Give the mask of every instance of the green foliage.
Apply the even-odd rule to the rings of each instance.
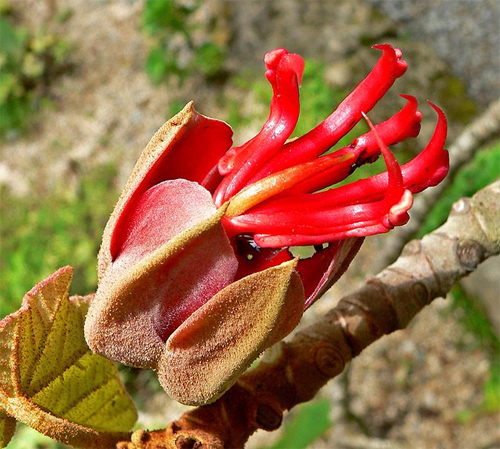
[[[99,247],[103,230],[119,191],[114,184],[116,173],[112,166],[101,166],[86,174],[76,192],[71,193],[55,191],[42,199],[33,196],[21,199],[10,196],[7,192],[3,193],[0,208],[1,223],[0,236],[2,250],[0,254],[0,318],[18,308],[20,302],[26,292],[35,284],[61,266],[70,265],[75,268],[75,277],[73,283],[73,294],[86,294],[96,290],[96,257]]]
[[[63,267],[32,288],[23,300],[23,306],[6,320],[0,321],[0,363],[3,367],[0,379],[0,409],[13,419],[24,422],[42,433],[61,442],[78,447],[88,447],[90,442],[94,448],[110,447],[125,437],[137,420],[137,411],[120,378],[115,363],[91,351],[84,338],[84,324],[90,299],[78,297],[69,298],[68,293],[73,273],[72,267]]]
[[[26,130],[32,118],[32,112],[39,108],[50,84],[56,76],[68,69],[70,65],[68,61],[69,47],[66,41],[42,29],[34,32],[23,27],[13,25],[7,16],[3,14],[0,18],[0,138],[10,132],[18,133]]]
[[[265,449],[303,449],[320,437],[330,427],[331,423],[329,416],[330,410],[330,403],[326,400],[322,400],[303,404],[297,408],[293,418],[285,427],[281,438],[275,444]]]
[[[193,20],[193,15],[201,5],[201,0],[194,0],[189,4],[175,0],[147,0],[144,6],[143,15],[143,30],[152,40],[152,46],[148,55],[145,68],[148,75],[153,82],[157,84],[167,79],[173,75],[178,76],[181,80],[186,77],[200,73],[207,79],[216,78],[222,71],[225,59],[225,52],[224,48],[208,40],[200,42],[192,37],[193,31],[197,30],[198,26]]]
[[[436,104],[441,105],[446,112],[449,123],[460,123],[465,126],[472,121],[474,117],[478,114],[477,104],[467,95],[465,82],[457,78],[446,72],[441,72],[432,80],[433,92],[436,92],[436,97],[434,97]]]
[[[477,152],[472,161],[462,168],[456,176],[451,184],[445,191],[438,202],[427,216],[424,224],[420,230],[417,237],[419,238],[437,228],[445,222],[451,209],[453,203],[465,196],[471,196],[478,191],[500,177],[500,142],[496,142],[492,147]]]
[[[475,408],[461,411],[457,413],[457,419],[461,422],[465,424],[484,414],[498,413],[500,410],[500,341],[491,324],[485,316],[484,311],[477,306],[478,301],[467,297],[465,291],[458,285],[452,289],[453,305],[454,308],[461,308],[464,312],[461,320],[466,329],[474,335],[477,342],[481,347],[487,349],[491,355],[491,362],[490,374],[488,379],[483,386],[483,398],[480,404]]]
[[[492,354],[498,357],[500,362],[500,340],[493,329],[492,325],[486,317],[484,311],[476,305],[479,301],[470,299],[458,283],[451,291],[453,299],[453,306],[461,308],[464,312],[461,320],[467,330],[475,335],[476,339],[480,346],[487,349]]]

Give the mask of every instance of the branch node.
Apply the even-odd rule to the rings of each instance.
[[[466,271],[471,272],[475,270],[480,262],[484,260],[485,250],[481,244],[474,240],[470,239],[460,242],[459,242],[456,248],[456,253],[459,261],[461,265]]]
[[[456,214],[466,214],[471,208],[471,202],[469,198],[464,197],[455,202],[452,206],[452,211]]]
[[[256,413],[256,423],[263,429],[269,431],[275,430],[280,427],[282,420],[283,416],[282,412],[267,404],[262,404],[262,403],[258,405]]]
[[[418,240],[412,240],[406,244],[403,249],[401,253],[402,258],[403,257],[410,257],[418,254],[421,252],[422,248],[421,242]]]
[[[180,435],[176,438],[175,443],[175,445],[177,449],[198,449],[202,447],[202,443],[198,440],[196,438],[182,435]]]
[[[340,351],[336,349],[334,345],[322,345],[317,348],[315,356],[315,360],[318,371],[329,378],[332,378],[341,373],[344,369],[346,363]]]

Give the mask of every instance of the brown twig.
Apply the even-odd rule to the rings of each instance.
[[[450,166],[448,176],[437,186],[420,193],[415,197],[415,201],[410,212],[411,219],[407,225],[394,229],[386,239],[384,255],[375,262],[374,272],[380,271],[395,260],[399,255],[403,247],[415,234],[421,226],[428,212],[441,196],[460,168],[472,158],[479,148],[493,139],[498,138],[500,131],[500,99],[493,103],[460,134],[449,148],[450,160]]]
[[[280,426],[283,412],[302,402],[310,401],[327,381],[341,373],[347,362],[380,337],[405,327],[418,312],[435,298],[444,296],[460,278],[475,270],[478,264],[490,256],[500,252],[500,181],[478,192],[472,199],[462,199],[455,204],[448,220],[443,226],[418,241],[409,242],[396,262],[368,281],[357,291],[343,298],[338,305],[319,321],[295,335],[291,341],[281,343],[275,349],[274,355],[261,362],[257,368],[247,373],[215,403],[188,411],[178,420],[169,424],[166,429],[152,432],[138,431],[133,434],[131,442],[120,443],[117,447],[121,449],[183,448],[241,448],[256,429],[274,430]]]

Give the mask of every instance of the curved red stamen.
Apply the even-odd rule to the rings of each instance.
[[[374,214],[370,219],[364,221],[348,223],[341,225],[341,223],[330,228],[318,228],[308,231],[321,232],[316,234],[298,232],[286,233],[280,235],[274,234],[256,234],[254,237],[256,243],[264,248],[279,248],[294,245],[316,245],[328,241],[341,240],[353,237],[363,237],[376,234],[384,233],[396,226],[404,225],[410,219],[407,211],[412,207],[413,197],[409,189],[405,191],[398,204],[393,205],[388,213],[384,213],[383,204],[372,203]],[[355,217],[348,217],[352,220]]]
[[[240,233],[249,233],[277,235],[295,233],[299,235],[304,234],[311,236],[320,236],[349,230],[382,222],[384,217],[388,215],[392,205],[388,205],[385,198],[379,201],[345,205],[328,209],[298,209],[294,211],[265,213],[251,213],[226,220],[230,223],[224,223],[225,229],[232,233],[231,228]],[[300,243],[306,245],[322,243],[335,239],[326,239],[307,243]],[[291,243],[295,245],[299,243]]]
[[[267,202],[250,211],[247,218],[251,220],[251,216],[254,212],[263,215],[267,214],[286,213],[301,210],[323,210],[345,205],[379,200],[383,197],[388,184],[387,172],[385,172],[368,178],[359,180],[350,184],[330,189],[326,191],[312,194],[306,193],[287,196]],[[410,161],[401,167],[405,187],[413,193],[417,193],[428,187],[436,185],[445,177],[449,167],[448,154],[444,147],[447,131],[447,125],[446,118],[442,110],[433,104],[429,103],[438,115],[438,119],[433,136],[423,151]]]
[[[401,59],[402,53],[388,44],[373,46],[383,52],[376,65],[364,80],[342,102],[328,118],[308,133],[284,146],[283,150],[269,161],[260,171],[260,177],[266,176],[270,173],[310,160],[325,152],[330,148],[342,137],[353,128],[361,118],[361,111],[368,112],[385,95],[396,79],[402,75],[407,69],[407,63]]]
[[[296,184],[301,182],[317,173],[327,170],[333,166],[344,165],[348,166],[352,164],[353,158],[353,154],[344,154],[342,155],[330,155],[292,167],[264,178],[246,187],[231,198],[229,205],[226,211],[226,217],[232,217],[240,215],[249,209],[291,188]]]
[[[356,237],[357,238],[388,232],[391,228],[386,226],[382,223],[374,221],[364,223],[360,226],[354,226],[350,229],[344,230],[337,230],[327,233],[319,235],[299,234],[269,235],[265,235],[255,234],[255,240],[257,244],[264,248],[277,248],[289,246],[314,245],[320,244],[326,241],[333,241]]]
[[[412,204],[412,195],[409,190],[405,190],[401,168],[389,149],[381,139],[368,117],[362,113],[369,125],[377,141],[387,167],[387,183],[383,198],[377,201],[350,204],[345,206],[337,206],[327,210],[322,207],[308,210],[297,209],[283,213],[275,210],[272,214],[272,221],[263,217],[258,217],[259,213],[253,213],[253,220],[257,219],[257,227],[251,231],[259,233],[255,236],[257,244],[264,247],[275,247],[293,245],[309,245],[354,236],[359,237],[377,233],[385,232],[395,226],[405,224],[409,218],[407,212]],[[238,216],[231,223],[232,228],[238,224]],[[246,220],[242,217],[239,221],[240,225]]]
[[[388,186],[385,197],[388,202],[394,199],[399,199],[403,192],[403,179],[401,169],[397,161],[385,143],[380,137],[371,121],[363,111],[362,113],[375,137],[386,165],[388,176]]]
[[[407,100],[407,104],[402,109],[387,120],[375,126],[376,132],[387,145],[393,145],[403,141],[411,137],[415,137],[419,134],[422,115],[417,109],[418,105],[417,99],[413,96],[409,95],[400,94],[401,97]],[[357,163],[358,166],[373,159],[380,154],[380,150],[376,136],[372,130],[355,139],[352,144],[360,153]]]
[[[384,142],[388,145],[394,145],[410,137],[416,137],[420,130],[420,123],[423,115],[417,110],[418,104],[415,97],[408,95],[399,95],[409,101],[400,111],[387,120],[375,126],[376,131]],[[325,188],[343,180],[352,172],[353,167],[343,164],[317,174],[298,184],[291,189],[287,191],[287,195],[313,192]],[[347,153],[354,155],[355,165],[356,167],[368,162],[374,162],[379,155],[380,151],[377,141],[373,132],[369,131],[355,139],[351,144],[330,154],[339,155]]]
[[[219,186],[213,199],[218,207],[245,186],[247,182],[261,166],[281,148],[294,129],[299,116],[299,98],[298,89],[302,74],[304,65],[302,58],[295,54],[288,54],[283,48],[267,54],[265,61],[268,69],[266,76],[273,87],[273,97],[271,103],[271,109],[269,117],[258,135],[238,149],[232,149],[227,158],[222,158],[220,165],[222,172],[228,173]]]
[[[449,166],[449,156],[448,151],[444,149],[445,142],[447,134],[447,121],[444,112],[429,100],[428,104],[434,109],[438,116],[438,120],[432,137],[425,149],[414,158],[402,167],[405,184],[413,193],[417,193],[429,187],[439,184],[444,178],[448,172]]]

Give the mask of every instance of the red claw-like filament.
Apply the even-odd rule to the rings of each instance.
[[[322,221],[318,215],[315,222],[307,220],[313,215],[305,213],[306,219],[295,222],[294,234],[286,235],[266,235],[256,234],[255,239],[256,243],[263,247],[279,247],[297,245],[316,245],[324,242],[350,237],[361,237],[372,234],[386,232],[393,227],[405,224],[409,218],[407,211],[412,207],[413,198],[410,190],[405,189],[402,175],[401,168],[387,146],[381,139],[368,117],[363,113],[377,141],[387,166],[388,182],[384,198],[378,201],[371,203],[351,205],[330,210],[319,210],[314,213],[333,218],[332,223],[327,227],[328,220]],[[311,230],[311,223],[316,224],[316,230]],[[286,220],[289,226],[290,220]],[[302,229],[305,233],[301,234]]]
[[[357,237],[386,232],[393,227],[405,224],[409,217],[407,212],[412,204],[412,194],[438,183],[444,178],[448,169],[448,153],[443,147],[446,136],[446,120],[442,111],[431,103],[438,115],[438,120],[434,134],[426,148],[412,160],[400,167],[380,135],[389,134],[390,124],[401,118],[405,109],[415,101],[411,96],[407,105],[398,115],[379,125],[380,132],[371,124],[371,131],[362,137],[371,149],[376,144],[383,156],[387,166],[386,172],[342,186],[315,193],[296,193],[292,189],[283,191],[281,195],[262,202],[240,214],[225,219],[225,227],[232,236],[240,233],[253,234],[256,243],[261,247],[276,248],[297,245],[314,245],[344,238]],[[402,131],[402,136],[415,128],[415,123],[419,124],[421,115],[413,112],[406,131]],[[337,157],[346,150],[342,149],[330,155],[321,157],[315,160],[320,161],[327,157]],[[378,153],[370,150],[368,158]],[[338,181],[338,172],[334,177],[334,182]]]
[[[291,54],[283,49],[278,49],[266,55],[265,61],[267,69],[266,76],[273,89],[273,95],[270,108],[270,115],[258,135],[240,147],[231,149],[219,162],[219,172],[225,176],[214,195],[214,199],[217,206],[221,205],[245,186],[247,182],[264,163],[281,149],[295,127],[299,114],[299,95],[298,91],[302,76],[304,65],[302,58],[296,54]]]
[[[286,144],[283,149],[263,166],[259,172],[259,177],[266,176],[270,173],[307,161],[325,152],[330,148],[357,124],[362,117],[361,113],[370,111],[391,87],[396,79],[404,74],[407,68],[407,63],[401,59],[402,55],[401,51],[386,44],[373,46],[382,51],[382,55],[373,69],[351,94],[346,97],[330,116],[308,133]]]
[[[379,146],[389,171],[350,184],[315,193],[304,193],[280,197],[261,204],[236,217],[228,218],[226,225],[232,234],[242,233],[254,233],[256,243],[263,247],[280,247],[294,245],[313,245],[343,238],[364,236],[387,231],[393,227],[406,223],[408,216],[407,211],[411,206],[412,194],[439,183],[448,171],[448,153],[443,147],[446,136],[446,120],[442,110],[431,104],[438,114],[438,120],[434,134],[425,149],[412,160],[400,167],[380,138]]]
[[[374,46],[383,53],[374,68],[349,96],[321,123],[305,135],[288,142],[298,118],[298,92],[303,66],[301,58],[279,49],[266,55],[267,78],[273,87],[270,116],[260,132],[246,144],[229,150],[218,163],[218,176],[223,177],[215,191],[214,200],[217,207],[228,202],[223,224],[228,237],[233,240],[240,266],[237,277],[281,263],[292,258],[289,246],[314,245],[317,251],[312,257],[300,260],[297,266],[306,291],[306,307],[339,276],[361,245],[362,237],[385,232],[408,221],[414,194],[439,183],[448,172],[448,153],[444,148],[447,125],[443,112],[431,103],[439,118],[432,138],[424,150],[410,162],[400,166],[388,147],[419,134],[422,119],[415,96],[401,95],[407,102],[401,110],[385,121],[374,126],[364,113],[371,110],[393,84],[408,69],[400,50],[385,44]],[[385,160],[386,172],[337,187],[337,183],[344,181],[358,166],[374,162],[381,154]],[[325,155],[364,115],[371,130],[358,137],[350,144]],[[217,179],[215,171],[210,179]]]

